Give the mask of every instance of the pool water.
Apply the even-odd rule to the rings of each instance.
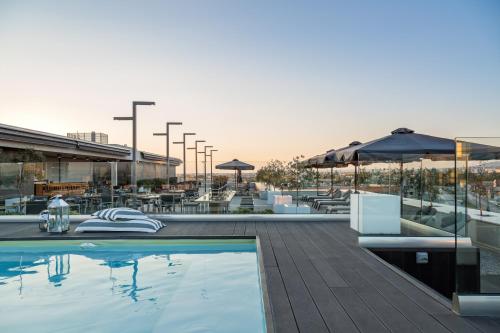
[[[55,241],[14,241],[0,242],[0,332],[211,332],[265,332],[266,328],[255,240],[103,240],[71,241],[59,240]]]

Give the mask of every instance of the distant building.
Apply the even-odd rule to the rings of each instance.
[[[67,133],[67,137],[69,138],[87,141],[103,144],[108,144],[108,136],[107,134],[93,131],[91,132],[87,132],[79,133],[81,132],[71,133]]]

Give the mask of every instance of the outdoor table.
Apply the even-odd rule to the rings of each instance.
[[[200,202],[202,206],[202,211],[206,213],[208,211],[209,211],[211,205],[214,206],[222,206],[224,212],[228,212],[229,204],[235,195],[237,191],[226,191],[228,192],[224,192],[224,196],[223,199],[217,200],[218,199],[213,199],[211,194],[209,193],[206,194],[199,198],[194,201],[199,202]]]
[[[146,211],[148,212],[150,211],[150,207],[153,202],[159,199],[159,195],[157,194],[138,194],[137,197],[137,199],[141,201],[141,207],[142,209],[145,205],[147,207]]]

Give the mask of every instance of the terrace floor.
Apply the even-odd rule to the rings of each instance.
[[[500,318],[476,317],[459,317],[451,312],[450,305],[432,293],[426,292],[393,270],[374,256],[358,246],[356,233],[350,229],[347,222],[245,222],[241,221],[227,222],[171,222],[155,236],[258,235],[260,239],[275,331],[280,332],[421,332],[500,332]],[[44,235],[37,231],[35,223],[0,223],[0,238],[26,238]],[[70,232],[68,236],[86,237],[93,236],[109,236],[113,233],[99,234],[77,234]],[[115,233],[120,236],[127,236],[133,233]],[[46,236],[53,239],[58,236]]]

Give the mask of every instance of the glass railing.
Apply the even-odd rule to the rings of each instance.
[[[455,207],[454,202],[454,155],[416,155],[386,154],[382,160],[378,156],[375,160],[371,155],[360,154],[356,177],[358,193],[355,193],[352,200],[356,208],[352,210],[351,221],[362,235],[378,235],[417,237],[439,237],[454,236]]]
[[[471,241],[471,245],[465,245],[457,241],[456,265],[456,289],[458,293],[500,293],[500,138],[457,138],[456,143],[456,174],[457,180],[456,189],[456,224],[457,240],[461,237],[468,237]]]
[[[236,189],[231,177],[219,175],[213,177],[213,182],[208,175],[206,185],[204,175],[200,174],[197,180],[191,174],[186,182],[179,182],[179,178],[171,177],[167,183],[165,165],[150,163],[138,163],[136,168],[137,190],[133,191],[131,178],[133,168],[131,162],[105,162],[58,159],[45,161],[0,162],[0,216],[17,215],[37,215],[46,210],[51,197],[60,194],[70,207],[70,215],[88,215],[102,209],[113,207],[128,207],[138,209],[148,214],[224,214],[228,213],[243,214],[325,214],[330,206],[329,200],[336,200],[347,195],[353,187],[353,168],[323,170],[316,181],[300,184],[300,188],[295,188],[289,184],[284,184],[271,190],[268,186],[256,182],[250,177],[239,183]],[[342,211],[328,210],[332,214],[343,214],[345,220],[349,214],[348,207]],[[172,169],[170,175],[175,174]]]

